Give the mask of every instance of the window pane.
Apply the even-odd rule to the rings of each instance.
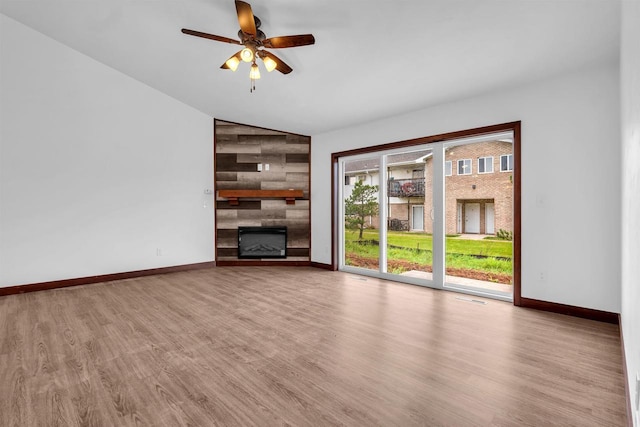
[[[513,268],[512,264],[513,212],[513,184],[508,173],[502,174],[493,174],[493,161],[496,156],[506,168],[511,167],[511,157],[503,154],[512,151],[512,142],[495,139],[448,146],[447,156],[458,163],[459,167],[471,166],[463,169],[464,176],[455,176],[447,178],[444,185],[445,195],[445,288],[454,288],[508,295],[512,292]],[[476,163],[478,174],[470,176],[472,163]]]
[[[431,220],[432,176],[433,159],[431,155],[431,149],[423,149],[416,151],[408,151],[387,156],[387,172],[395,178],[387,181],[387,194],[382,196],[382,201],[387,207],[387,217],[386,272],[404,277],[432,280],[432,224]],[[419,161],[424,163],[424,168],[412,169],[407,164],[414,164]]]
[[[512,165],[513,158],[511,154],[509,155],[502,155],[501,158],[501,171],[511,171],[513,168],[513,163]]]
[[[468,175],[472,173],[471,163],[471,159],[461,159],[463,160],[458,160],[458,175]]]
[[[493,172],[493,157],[489,156],[485,157],[480,157],[478,160],[478,173],[489,173]]]
[[[380,178],[379,173],[379,157],[356,160],[347,160],[344,164],[345,174],[351,173],[354,179],[349,182],[345,179],[345,185],[343,189],[344,233],[344,261],[345,265],[371,270],[378,270],[379,244],[379,215],[378,195]],[[363,174],[363,170],[368,172]]]
[[[447,176],[451,176],[452,174],[452,161],[446,161],[445,164],[445,175]]]

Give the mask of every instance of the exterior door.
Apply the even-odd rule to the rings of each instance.
[[[494,203],[485,203],[485,234],[495,234],[495,210]]]
[[[480,203],[465,203],[465,233],[480,233]]]
[[[412,224],[411,229],[415,231],[424,231],[424,205],[412,205]]]

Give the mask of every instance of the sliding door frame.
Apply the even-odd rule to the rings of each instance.
[[[445,142],[462,138],[509,131],[513,132],[513,153],[514,163],[513,170],[514,190],[513,223],[514,227],[513,250],[513,303],[517,306],[521,306],[521,121],[512,122],[482,127],[406,140],[332,153],[331,158],[331,188],[332,192],[331,201],[332,220],[331,225],[332,246],[331,251],[331,270],[338,270],[339,232],[338,227],[341,222],[338,216],[340,176],[339,159],[344,157],[377,152],[388,150],[406,148],[439,142]]]

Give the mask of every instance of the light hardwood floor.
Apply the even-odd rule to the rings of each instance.
[[[163,275],[33,293],[0,297],[0,426],[118,426],[135,425],[168,426],[261,425],[438,426],[623,426],[626,422],[619,329],[614,325],[514,307],[507,303],[489,300],[486,306],[462,300],[458,294],[310,268],[262,267],[220,267],[211,269]]]

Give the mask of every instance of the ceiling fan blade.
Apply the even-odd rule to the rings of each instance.
[[[225,37],[201,32],[182,28],[181,32],[185,34],[209,39],[217,41],[222,42],[233,44],[242,44],[237,40]]]
[[[238,51],[238,52],[225,61],[220,68],[223,69],[231,69],[234,71],[236,70],[234,69],[233,69],[230,67],[229,67],[228,63],[232,58],[236,58],[237,59],[237,63],[238,65],[241,61],[241,52],[243,51]],[[237,69],[237,64],[236,67]]]
[[[306,34],[302,35],[284,36],[278,37],[274,37],[263,40],[262,43],[265,47],[270,48],[287,48],[300,46],[311,45],[315,43],[315,37],[311,34]]]
[[[238,20],[241,29],[245,34],[256,37],[257,32],[256,25],[253,13],[250,4],[240,0],[236,0],[235,3],[237,12]]]
[[[288,74],[293,71],[291,67],[275,55],[265,50],[261,50],[257,52],[261,59],[269,58],[277,64],[275,69],[284,74]]]

